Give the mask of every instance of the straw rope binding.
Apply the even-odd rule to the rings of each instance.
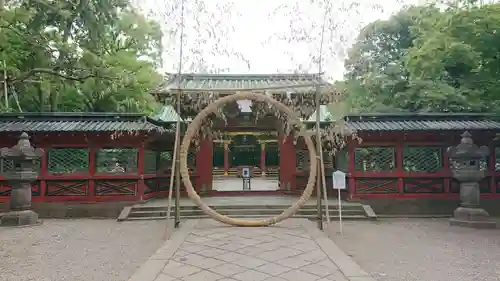
[[[249,100],[267,103],[286,114],[290,120],[292,124],[302,125],[298,115],[282,103],[265,94],[248,92],[239,92],[234,94],[219,98],[204,108],[193,120],[189,125],[182,141],[180,149],[180,171],[183,183],[191,200],[207,215],[216,220],[223,223],[235,226],[251,227],[266,226],[272,225],[291,217],[295,213],[305,204],[310,197],[314,189],[316,178],[317,168],[317,161],[310,161],[309,175],[307,185],[300,198],[294,204],[277,216],[270,218],[259,220],[243,220],[233,218],[220,214],[205,204],[195,190],[190,179],[187,163],[188,152],[191,141],[198,133],[201,128],[203,122],[209,115],[214,113],[225,105],[241,100]],[[302,136],[308,149],[310,159],[316,159],[316,153],[314,144],[309,133],[305,132],[305,130],[301,130],[300,136]]]

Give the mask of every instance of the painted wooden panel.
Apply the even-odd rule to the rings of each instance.
[[[355,182],[356,190],[357,193],[398,193],[398,180],[395,178],[379,178],[375,179],[371,178],[357,178]]]
[[[67,180],[58,181],[56,180],[47,180],[46,183],[46,195],[49,196],[88,196],[89,192],[88,181],[86,180],[73,180],[75,181]]]
[[[405,193],[443,193],[445,190],[445,179],[441,178],[405,178],[403,181],[403,189]]]
[[[95,180],[95,190],[96,196],[110,196],[131,195],[136,195],[137,189],[137,180]]]

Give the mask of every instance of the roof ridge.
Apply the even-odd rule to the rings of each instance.
[[[22,131],[31,132],[115,132],[120,131],[124,132],[141,131],[154,131],[162,133],[170,130],[163,124],[152,119],[143,114],[108,114],[104,113],[98,114],[87,114],[81,113],[62,114],[58,113],[48,114],[26,113],[24,114],[0,114],[0,131],[7,132],[18,132]]]
[[[195,77],[217,78],[227,77],[236,78],[246,78],[253,77],[257,78],[280,77],[310,77],[312,78],[322,76],[317,73],[302,73],[304,74],[296,73],[238,73],[216,74],[192,73],[182,73],[180,77],[186,78],[191,77]],[[176,73],[167,73],[167,76],[176,77],[179,75]]]
[[[492,113],[367,113],[365,114],[351,114],[344,117],[346,120],[370,122],[371,121],[423,121],[430,120],[428,121],[455,120],[460,120],[473,119],[477,120],[482,119],[499,119],[500,115]]]
[[[21,113],[0,113],[0,120],[11,119],[19,119],[46,120],[54,119],[63,120],[79,120],[83,119],[92,120],[115,120],[119,119],[124,120],[138,120],[145,116],[145,114],[139,113],[119,113],[97,112],[25,112]]]
[[[316,91],[317,84],[326,84],[331,91],[335,91],[333,85],[323,77],[322,73],[308,73],[304,74],[296,73],[246,74],[207,74],[191,73],[189,74],[180,74],[181,80],[178,74],[167,74],[164,81],[155,89],[152,92],[156,94],[164,94],[172,91],[179,90],[186,92],[192,91],[197,92],[212,91],[229,92],[241,90],[265,90],[271,92],[275,91],[282,94],[290,92],[303,93]]]

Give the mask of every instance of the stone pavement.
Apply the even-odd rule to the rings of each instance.
[[[241,178],[226,178],[224,179],[214,179],[212,189],[218,191],[243,191],[243,182]],[[256,177],[251,179],[251,190],[247,192],[256,191],[275,191],[279,189],[279,180],[275,179],[271,179],[261,178]]]
[[[325,234],[317,229],[316,223],[303,219],[289,219],[273,227],[245,228],[227,226],[212,220],[187,220],[156,253],[140,267],[128,281],[272,281],[373,281],[375,280],[359,267],[357,263],[340,250]]]

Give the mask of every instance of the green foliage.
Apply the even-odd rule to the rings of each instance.
[[[42,0],[35,1],[21,0],[6,1],[4,8],[0,6],[0,63],[6,62],[6,67],[9,97],[9,106],[2,100],[2,111],[20,110],[25,111],[100,111],[123,112],[151,112],[156,104],[154,99],[149,93],[151,88],[157,85],[161,80],[161,76],[155,69],[160,61],[162,33],[158,24],[147,19],[130,5],[127,0],[78,1],[77,2]],[[0,81],[4,80],[3,73],[0,72]],[[3,84],[0,92],[3,94]]]
[[[371,23],[362,30],[356,42],[350,50],[346,62],[346,81],[341,82],[348,93],[347,101],[352,111],[410,111],[473,112],[500,111],[500,105],[496,90],[499,86],[500,62],[498,58],[500,51],[500,4],[492,4],[479,6],[469,1],[441,10],[432,6],[418,7],[413,6],[404,9],[387,20],[382,20]]]

